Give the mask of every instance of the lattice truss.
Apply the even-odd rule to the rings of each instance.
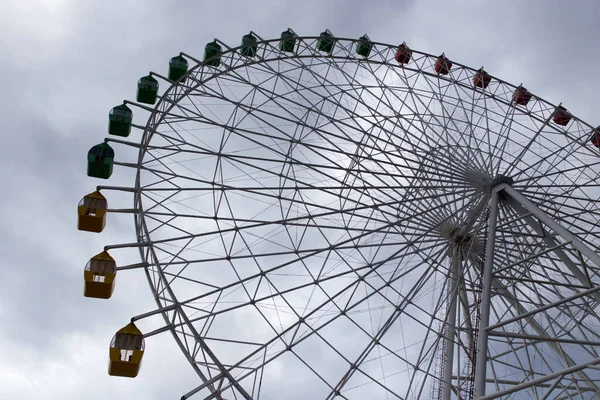
[[[354,54],[356,41],[339,38],[331,55],[315,50],[316,38],[299,38],[296,54],[281,53],[275,41],[260,41],[257,58],[245,58],[234,49],[223,54],[218,69],[198,62],[183,84],[171,85],[150,115],[140,146],[135,199],[136,225],[143,257],[159,307],[171,307],[163,316],[201,380],[192,392],[200,398],[252,399],[380,399],[469,398],[473,396],[484,272],[494,187],[510,186],[497,192],[497,221],[494,238],[486,371],[487,395],[513,399],[596,398],[600,375],[594,366],[598,361],[598,264],[580,249],[599,247],[596,175],[600,158],[588,141],[591,127],[575,118],[565,127],[551,123],[556,107],[534,96],[525,107],[511,102],[515,87],[495,78],[486,89],[472,87],[474,70],[455,63],[447,76],[434,73],[435,56],[413,51],[411,63],[401,66],[393,60],[396,47],[375,43],[368,60]],[[561,235],[535,213],[544,213],[574,236]],[[531,201],[525,205],[511,190]]]

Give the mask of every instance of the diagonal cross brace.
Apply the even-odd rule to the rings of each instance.
[[[484,270],[484,290],[490,291],[493,287],[510,300],[514,300],[514,306],[520,309],[520,304],[506,291],[499,287],[499,282],[493,276],[492,268],[498,198],[501,192],[504,201],[508,202],[515,211],[520,215],[557,255],[574,276],[586,287],[591,288],[593,285],[586,271],[582,271],[554,240],[532,216],[537,218],[557,234],[571,243],[574,248],[587,257],[600,268],[600,256],[583,243],[574,235],[551,218],[523,195],[505,183],[500,183],[492,189],[490,224],[492,228],[488,234],[488,245]],[[496,398],[485,396],[485,381],[487,358],[487,327],[489,323],[488,318],[482,318],[480,327],[475,382],[475,392],[476,398]],[[550,347],[572,368],[576,363],[554,343],[550,343]],[[599,387],[580,369],[576,369],[575,373],[581,378],[590,383],[595,391],[599,393]],[[482,302],[482,313],[489,313],[490,299],[491,293],[484,293],[483,299],[488,301],[484,306]],[[535,330],[543,336],[545,332],[540,325],[534,324]],[[600,302],[600,293],[594,291],[589,295]],[[518,388],[512,388],[511,393]],[[525,310],[521,309],[521,313]]]
[[[503,184],[503,190],[506,195],[508,202],[515,211],[522,216],[525,221],[539,234],[550,248],[558,247],[558,243],[535,221],[531,215],[533,215],[564,239],[571,242],[572,246],[581,253],[586,256],[600,268],[600,256],[583,243],[573,234],[552,219],[529,200],[510,186]],[[561,248],[556,248],[554,251],[559,258],[576,278],[586,287],[591,288],[593,285],[589,278],[588,274],[581,270]],[[600,302],[600,293],[595,292],[590,295]]]

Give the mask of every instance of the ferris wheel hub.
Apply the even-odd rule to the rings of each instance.
[[[490,189],[491,189],[503,183],[508,184],[506,185],[512,186],[514,182],[514,180],[512,177],[503,175],[499,175],[491,182]]]

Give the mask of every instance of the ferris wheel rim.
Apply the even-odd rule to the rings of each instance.
[[[140,173],[143,160],[148,147],[155,132],[155,128],[149,128],[150,121],[146,125],[142,139],[142,145],[138,157],[138,167],[135,186],[136,191],[134,200],[139,207],[140,217],[142,220],[139,225],[136,222],[136,229],[139,242],[145,238],[150,238],[150,233],[144,221],[142,202],[141,182]],[[163,95],[154,108],[148,121],[156,117],[156,113],[162,118],[180,101],[187,96],[192,89],[179,95],[178,99],[171,104],[169,108],[159,112],[158,110],[163,102],[166,103],[171,90],[175,90],[182,85],[176,84],[172,84]],[[242,64],[234,68],[244,68],[254,64],[276,60],[302,58],[295,55],[287,57],[278,57],[271,60],[250,61]],[[334,60],[339,59],[363,61],[355,57],[347,57],[325,56],[316,53],[305,58],[315,57],[326,58]],[[213,74],[205,81],[201,81],[194,88],[199,86],[209,80],[228,73],[231,69],[227,69],[217,74]],[[455,79],[444,76],[438,78],[448,81],[451,84],[459,84],[467,87],[467,85],[459,82]],[[228,49],[223,55],[230,53],[236,53],[242,46]],[[201,64],[199,64],[189,71],[188,77],[195,69],[206,68],[211,68]],[[280,41],[278,39],[259,41],[258,44],[267,44]],[[357,39],[351,39],[335,38],[339,41],[345,40],[352,44],[357,43]],[[312,39],[315,40],[319,38],[318,36],[305,36],[300,39],[308,40]],[[155,119],[152,125],[156,127],[162,123],[162,119]],[[418,53],[427,57],[438,58],[427,53],[423,53],[413,50],[414,53]],[[513,88],[517,87],[494,77],[494,79]],[[457,63],[455,65],[460,66],[472,72],[477,72],[473,69]],[[153,254],[155,265],[161,265],[157,256]],[[181,347],[183,345],[173,329],[172,332]],[[536,96],[537,100],[551,106],[552,104]],[[580,120],[573,116],[574,119],[593,129],[590,125]],[[385,45],[389,49],[395,48],[398,46]],[[160,301],[154,292],[157,303],[161,306]],[[177,303],[177,299],[173,292],[173,301]],[[185,316],[185,312],[180,308],[180,313]],[[581,141],[581,138],[575,138],[571,137],[571,139]],[[373,42],[374,45],[384,45],[376,42]],[[471,90],[478,90],[471,87],[468,88]],[[438,77],[436,74],[430,74],[430,75]],[[546,121],[547,127],[551,125]],[[140,247],[140,252],[142,255],[143,251]],[[392,63],[380,63],[388,65]],[[401,66],[398,68],[409,68]],[[487,94],[485,90],[480,90]],[[422,70],[417,72],[424,73]],[[166,318],[166,314],[162,315]]]

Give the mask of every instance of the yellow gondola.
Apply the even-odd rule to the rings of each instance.
[[[90,259],[86,265],[84,272],[84,296],[94,298],[109,299],[113,293],[116,274],[116,261],[110,256],[108,252],[103,251]]]
[[[108,374],[114,376],[130,377],[132,378],[137,376],[139,371],[144,351],[144,337],[140,330],[132,322],[117,332],[111,342],[109,352],[109,363]]]
[[[106,198],[98,191],[94,192],[83,197],[83,198],[78,205],[78,230],[93,232],[99,233],[104,229],[106,221],[106,214],[108,206]]]

